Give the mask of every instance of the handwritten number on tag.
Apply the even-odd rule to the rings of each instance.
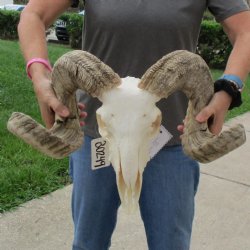
[[[92,170],[97,170],[104,167],[109,167],[110,165],[108,150],[108,143],[102,138],[96,138],[91,141],[91,166]]]
[[[96,168],[100,167],[105,166],[105,149],[106,141],[100,142],[101,141],[95,143],[96,152],[95,150],[96,154],[96,161],[95,161],[96,163],[94,167]]]

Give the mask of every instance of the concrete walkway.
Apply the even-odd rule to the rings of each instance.
[[[196,217],[194,223],[192,242],[191,250],[250,250],[250,112],[230,121],[244,123],[247,134],[247,143],[230,154],[210,164],[201,166],[201,177],[196,206]],[[14,212],[1,215],[0,220],[0,250],[70,250],[73,232],[70,210],[70,195],[72,187],[68,186],[40,199],[34,200],[25,204]],[[130,216],[126,215],[121,211],[119,211],[118,224],[112,239],[112,250],[147,250],[146,240],[142,222],[138,213]]]

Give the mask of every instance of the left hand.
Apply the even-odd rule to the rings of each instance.
[[[208,122],[210,132],[216,135],[217,135],[221,132],[227,112],[232,100],[231,96],[230,96],[224,91],[220,91],[215,93],[213,97],[207,106],[202,109],[195,119],[199,122],[201,123],[206,122]],[[177,128],[182,134],[184,130],[184,125],[180,125]]]

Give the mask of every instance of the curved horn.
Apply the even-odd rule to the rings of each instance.
[[[208,104],[214,94],[213,81],[208,67],[204,60],[199,56],[193,53],[184,50],[180,50],[171,53],[161,59],[155,64],[149,68],[142,78],[139,87],[157,95],[162,98],[166,98],[172,93],[178,90],[183,91],[189,99],[189,103],[185,121],[185,130],[182,136],[182,143],[184,152],[192,158],[200,162],[205,163],[210,162],[224,155],[238,147],[244,143],[246,139],[244,127],[240,124],[229,128],[229,130],[223,132],[218,136],[213,134],[209,131],[207,123],[198,123],[195,119],[196,115]]]
[[[79,123],[79,115],[75,96],[75,92],[77,89],[81,89],[95,97],[100,96],[103,92],[120,84],[121,80],[119,76],[109,67],[103,63],[96,57],[89,53],[80,50],[67,53],[58,59],[54,66],[52,73],[52,86],[58,99],[70,109],[70,116],[63,120],[59,117],[55,117],[55,123],[52,128],[48,130],[39,124],[30,117],[25,114],[14,112],[10,118],[7,125],[8,130],[25,141],[26,142],[45,154],[54,158],[63,158],[80,147],[83,141],[83,133],[81,130]]]

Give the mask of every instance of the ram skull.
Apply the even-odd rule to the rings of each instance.
[[[108,141],[110,150],[110,160],[116,171],[118,189],[122,203],[126,207],[132,209],[137,206],[141,188],[143,170],[149,159],[149,144],[152,138],[157,134],[161,120],[161,114],[154,104],[161,98],[166,98],[175,91],[180,90],[184,92],[189,100],[189,104],[185,121],[185,130],[182,136],[183,151],[192,158],[203,163],[210,162],[222,156],[243,144],[246,139],[244,127],[240,123],[217,135],[210,133],[207,122],[199,123],[194,119],[202,108],[206,106],[213,96],[213,81],[208,67],[201,57],[188,51],[180,50],[171,53],[165,56],[148,69],[141,79],[129,78],[122,79],[110,68],[94,56],[84,51],[74,51],[67,53],[56,61],[52,74],[52,86],[59,100],[70,108],[71,114],[66,120],[56,116],[54,126],[48,130],[26,115],[21,113],[13,113],[8,122],[8,129],[13,133],[42,152],[54,158],[63,158],[81,146],[84,137],[79,124],[79,115],[75,95],[76,89],[81,89],[93,96],[98,98],[103,102],[103,106],[97,110],[97,118],[101,135]]]
[[[115,169],[118,189],[122,203],[125,207],[133,209],[137,206],[142,184],[142,173],[149,159],[149,147],[153,138],[158,134],[161,122],[161,112],[154,104],[160,99],[155,95],[137,87],[141,79],[129,77],[122,79],[122,84],[118,87],[105,92],[99,98],[103,104],[97,111],[97,119],[101,136],[108,142],[111,162]]]

